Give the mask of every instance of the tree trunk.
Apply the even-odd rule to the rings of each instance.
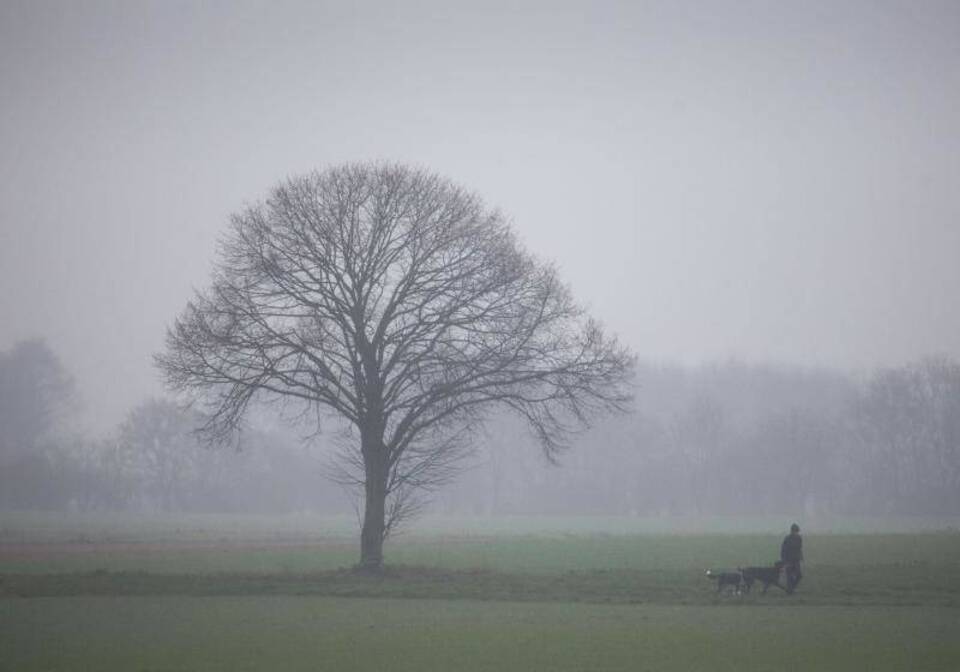
[[[364,518],[361,533],[361,556],[357,570],[378,573],[383,565],[383,545],[385,534],[385,513],[387,478],[386,457],[383,445],[382,430],[376,425],[361,434],[362,450],[365,472],[365,487]]]
[[[361,534],[361,555],[358,567],[359,571],[378,572],[382,569],[383,561],[383,546],[385,526],[385,484],[381,479],[374,476],[368,468],[365,489],[365,506],[364,519]]]

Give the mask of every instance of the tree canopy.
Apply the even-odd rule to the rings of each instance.
[[[210,288],[198,293],[168,332],[166,351],[156,359],[172,388],[198,394],[207,401],[210,420],[205,429],[214,437],[224,437],[237,427],[252,399],[268,399],[291,404],[321,420],[331,411],[355,429],[359,439],[346,454],[344,473],[364,490],[366,508],[360,563],[378,568],[383,538],[415,505],[414,493],[448,480],[471,432],[494,406],[507,407],[525,419],[551,460],[563,448],[565,439],[599,412],[622,409],[628,398],[633,356],[584,312],[551,265],[540,262],[520,245],[502,213],[486,207],[479,197],[435,174],[392,164],[352,164],[293,178],[276,187],[266,200],[235,215],[219,249],[219,259]]]

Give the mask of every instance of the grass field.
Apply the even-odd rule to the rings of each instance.
[[[835,607],[806,608],[768,607],[745,609],[736,607],[620,606],[585,604],[274,597],[205,598],[176,597],[106,598],[48,598],[0,602],[2,670],[551,670],[955,670],[960,659],[959,627],[953,609],[904,607],[871,609]]]
[[[773,588],[767,595],[717,595],[703,574],[704,569],[766,563],[776,558],[783,521],[678,521],[674,529],[660,521],[597,519],[527,519],[510,521],[430,520],[388,545],[389,571],[381,578],[359,576],[346,569],[357,556],[351,520],[308,517],[157,517],[138,521],[127,517],[0,514],[0,670],[590,670],[960,670],[960,536],[949,521],[890,522],[849,520],[818,533],[805,524],[806,575],[799,594],[790,597]]]

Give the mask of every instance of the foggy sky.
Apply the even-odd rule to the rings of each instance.
[[[752,2],[330,3],[0,2],[0,350],[29,335],[45,336],[77,379],[92,426],[104,429],[144,396],[162,391],[149,357],[161,347],[165,328],[208,277],[216,240],[230,215],[289,175],[352,160],[395,160],[427,167],[465,185],[508,214],[528,248],[557,263],[578,297],[643,358],[692,362],[725,357],[849,368],[900,363],[928,353],[960,353],[960,2]]]

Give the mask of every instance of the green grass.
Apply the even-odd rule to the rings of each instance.
[[[624,534],[611,534],[615,519],[565,519],[506,521],[436,520],[388,543],[386,575],[372,578],[348,571],[358,555],[352,520],[315,517],[113,516],[55,517],[45,514],[0,514],[0,672],[19,670],[593,670],[960,670],[960,535],[937,522],[913,527],[886,526],[899,533],[863,534],[805,529],[805,579],[798,594],[717,595],[702,571],[773,562],[783,527],[768,520],[725,523],[743,530],[732,534],[718,521],[687,522],[670,531],[637,520],[623,521]],[[860,529],[888,529],[875,522]],[[936,533],[904,530],[942,529]]]
[[[700,571],[772,563],[778,556],[780,535],[520,535],[460,537],[410,534],[387,543],[386,554],[390,563],[450,569],[476,569],[506,572],[552,573],[601,569]],[[99,570],[171,573],[276,572],[299,573],[331,570],[354,564],[359,553],[355,539],[338,538],[301,544],[229,541],[212,543],[110,544],[84,543],[50,544],[0,544],[0,573],[56,573]],[[806,563],[812,572],[819,567],[905,566],[960,566],[960,533],[919,534],[806,536]]]
[[[704,607],[356,599],[303,597],[127,598],[67,598],[0,601],[0,670],[29,672],[35,670],[161,671],[278,670],[463,670],[648,670],[655,671],[738,670],[954,670],[960,663],[960,622],[953,609],[923,608],[766,607],[751,609],[727,606]]]
[[[392,566],[381,576],[368,576],[345,570],[298,574],[169,574],[99,571],[86,573],[6,575],[0,585],[0,598],[25,598],[79,596],[138,596],[161,595],[204,596],[271,595],[412,598],[502,601],[542,601],[645,604],[789,606],[793,608],[808,606],[936,606],[960,608],[960,571],[954,566],[925,567],[923,571],[870,567],[856,569],[829,567],[807,572],[801,591],[791,597],[773,587],[766,595],[757,590],[747,595],[718,594],[702,573],[677,570],[598,570],[547,574],[513,573]]]

